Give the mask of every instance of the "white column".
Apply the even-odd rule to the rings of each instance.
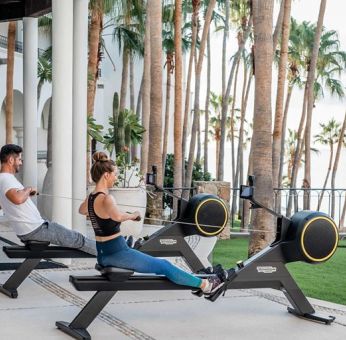
[[[52,0],[52,85],[53,89],[52,94],[52,158],[53,181],[52,190],[54,196],[52,214],[53,220],[70,228],[72,224],[72,144],[72,73],[73,39],[73,1],[69,0]]]
[[[77,212],[82,199],[86,197],[86,161],[87,139],[87,77],[88,55],[88,0],[74,0],[74,12],[73,49],[73,135],[72,158],[72,195],[73,199],[72,210],[72,222],[73,228],[81,232],[85,232],[86,221],[84,217]]]
[[[37,103],[37,73],[38,51],[38,29],[37,18],[27,17],[23,19],[23,85],[24,101],[23,105],[24,125],[23,157],[24,161],[23,166],[23,182],[24,186],[31,186],[37,188],[37,130],[38,126]]]

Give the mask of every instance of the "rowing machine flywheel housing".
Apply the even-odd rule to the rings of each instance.
[[[195,225],[185,225],[184,228],[189,228],[188,234],[197,234],[208,237],[220,234],[227,224],[229,215],[226,205],[221,199],[214,195],[202,193],[194,196],[190,199],[182,215],[182,221],[193,224]]]
[[[330,259],[336,251],[338,242],[338,231],[335,222],[327,215],[321,212],[311,211],[301,211],[294,214],[291,218],[291,222],[286,237],[286,241],[290,241],[292,247],[287,248],[285,254],[291,261],[301,260],[310,263],[319,263],[324,262]]]

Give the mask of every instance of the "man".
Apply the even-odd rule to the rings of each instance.
[[[14,174],[18,172],[22,162],[21,156],[22,150],[20,146],[12,144],[7,144],[2,147],[0,151],[0,160],[1,164],[0,173],[0,205],[9,224],[15,232],[20,240],[25,241],[33,240],[36,241],[47,241],[57,245],[73,248],[77,248],[91,254],[96,255],[96,248],[95,241],[88,239],[78,232],[66,228],[58,223],[44,220],[29,196],[36,195],[36,189],[31,187],[24,187],[16,178]]]

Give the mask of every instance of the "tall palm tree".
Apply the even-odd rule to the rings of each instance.
[[[211,21],[212,16],[216,2],[216,0],[210,0],[205,16],[203,30],[200,45],[198,59],[195,72],[194,110],[194,114],[191,135],[189,155],[188,162],[185,179],[185,186],[190,186],[191,184],[196,142],[196,136],[198,120],[200,117],[200,97],[200,88],[201,74],[206,44]]]
[[[187,146],[188,127],[189,117],[190,103],[191,83],[193,68],[193,62],[195,57],[198,33],[198,25],[199,25],[198,21],[199,13],[201,2],[201,0],[193,0],[192,3],[193,10],[192,11],[191,25],[192,25],[191,43],[189,60],[187,76],[186,85],[185,100],[183,118],[183,125],[182,148],[182,154],[183,162],[185,162],[185,158],[187,149],[186,144]],[[185,176],[186,178],[185,169],[185,165],[182,168],[182,177],[185,184]]]
[[[325,124],[321,123],[319,124],[321,128],[320,133],[314,136],[314,141],[320,144],[329,146],[329,159],[327,171],[325,179],[321,193],[318,200],[317,210],[319,211],[323,198],[325,189],[327,185],[332,166],[334,151],[334,145],[338,140],[339,135],[340,131],[340,124],[336,122],[334,118]]]
[[[272,30],[273,8],[273,0],[253,0],[253,8],[255,47],[255,97],[253,133],[253,170],[256,177],[256,198],[262,202],[266,207],[272,207],[273,203],[272,184],[272,141],[271,134],[272,124],[271,101],[272,65],[273,58],[272,53],[273,49]],[[273,240],[274,228],[273,218],[266,212],[261,209],[254,211],[253,224],[255,228],[264,232],[255,232],[251,234],[249,249],[249,255],[253,255],[262,249]]]
[[[238,34],[237,38],[238,42],[238,49],[233,58],[231,69],[229,75],[225,92],[223,96],[223,101],[221,119],[221,137],[220,150],[218,170],[217,177],[218,180],[223,180],[224,168],[224,156],[225,142],[226,134],[225,125],[227,118],[228,99],[230,96],[231,87],[237,64],[238,64],[241,54],[245,47],[245,44],[250,34],[252,26],[252,17],[250,9],[250,3],[245,0],[239,0],[231,3],[231,16],[235,16],[235,21],[238,22]]]
[[[7,64],[6,87],[6,99],[5,104],[6,126],[6,144],[13,143],[13,85],[14,63],[15,40],[16,34],[16,21],[12,21],[8,24],[7,47]]]
[[[175,66],[174,107],[174,187],[178,188],[182,186],[182,171],[183,163],[181,143],[182,143],[182,79],[183,68],[182,57],[182,0],[176,0],[175,3],[174,28],[174,44],[175,62]],[[174,212],[177,208],[177,202],[175,199],[174,204]]]
[[[326,5],[326,0],[321,0],[320,7],[317,24],[315,32],[314,42],[312,50],[311,55],[309,66],[308,76],[306,84],[307,88],[307,117],[306,121],[305,142],[305,168],[304,179],[311,187],[311,154],[310,150],[311,134],[311,129],[312,113],[314,102],[314,93],[313,88],[315,80],[316,68],[319,51],[321,35],[322,35],[323,22]],[[308,209],[310,208],[310,202],[306,202],[309,203],[303,208]]]
[[[175,36],[174,21],[175,15],[174,6],[170,4],[163,7],[163,24],[162,39],[163,49],[166,55],[166,60],[165,64],[166,70],[166,94],[165,109],[164,132],[163,149],[162,160],[163,164],[165,164],[167,152],[168,141],[169,131],[169,127],[171,87],[171,78],[175,68],[175,49],[174,40]],[[186,52],[190,44],[189,37],[188,35],[190,30],[190,23],[186,23],[181,29],[182,32],[180,33],[181,39],[181,43],[182,53]]]
[[[204,112],[205,116],[204,133],[204,165],[203,170],[204,168],[204,173],[208,173],[208,134],[209,126],[208,128],[209,120],[209,110],[210,92],[211,70],[211,51],[210,32],[209,30],[207,41],[207,87],[206,92],[205,107]]]
[[[143,136],[143,141],[141,147],[141,161],[140,166],[141,172],[144,176],[147,172],[148,168],[149,138],[150,116],[150,94],[151,82],[150,75],[151,71],[150,66],[151,61],[150,44],[150,10],[152,2],[148,0],[146,5],[145,28],[144,43],[143,78],[142,108],[142,125],[145,130]]]
[[[326,88],[332,95],[336,95],[341,98],[344,94],[343,88],[340,81],[334,78],[335,74],[338,75],[345,66],[346,56],[345,52],[341,51],[339,41],[336,32],[323,29],[321,37],[318,58],[316,65],[316,77],[313,88],[314,102],[320,97],[324,95],[323,89]],[[315,25],[305,22],[299,24],[294,20],[292,20],[290,39],[289,56],[295,63],[290,63],[291,67],[303,75],[307,73],[310,67],[312,48],[314,37]],[[305,84],[302,113],[299,126],[295,158],[292,171],[292,178],[291,187],[296,187],[296,181],[298,170],[297,166],[302,149],[303,133],[307,110],[307,93],[308,87],[306,81]],[[291,195],[288,204],[287,213],[290,214],[292,203]],[[296,78],[297,84],[301,84],[300,76]]]
[[[284,89],[285,89],[286,72],[288,57],[288,47],[290,26],[291,6],[291,0],[284,0],[284,13],[282,27],[282,31],[280,52],[280,56],[277,89],[276,104],[274,124],[273,137],[272,161],[273,175],[273,185],[276,189],[279,185],[279,168],[281,149],[282,124],[283,118]]]
[[[337,149],[333,166],[332,170],[331,181],[332,196],[331,209],[331,214],[332,218],[334,218],[335,210],[335,195],[334,191],[335,187],[335,180],[340,158],[342,146],[343,146],[345,141],[346,121],[346,115],[345,113],[343,124],[340,130],[340,134],[339,135]]]
[[[150,17],[150,22],[151,72],[150,105],[150,112],[149,145],[148,168],[155,164],[158,170],[157,175],[157,181],[158,185],[161,185],[163,181],[162,154],[162,5],[160,0],[151,0]]]

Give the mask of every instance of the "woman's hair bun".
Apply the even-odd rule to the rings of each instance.
[[[97,152],[96,151],[93,155],[93,161],[95,162],[99,162],[108,161],[109,159],[106,153],[105,153],[101,151]]]

